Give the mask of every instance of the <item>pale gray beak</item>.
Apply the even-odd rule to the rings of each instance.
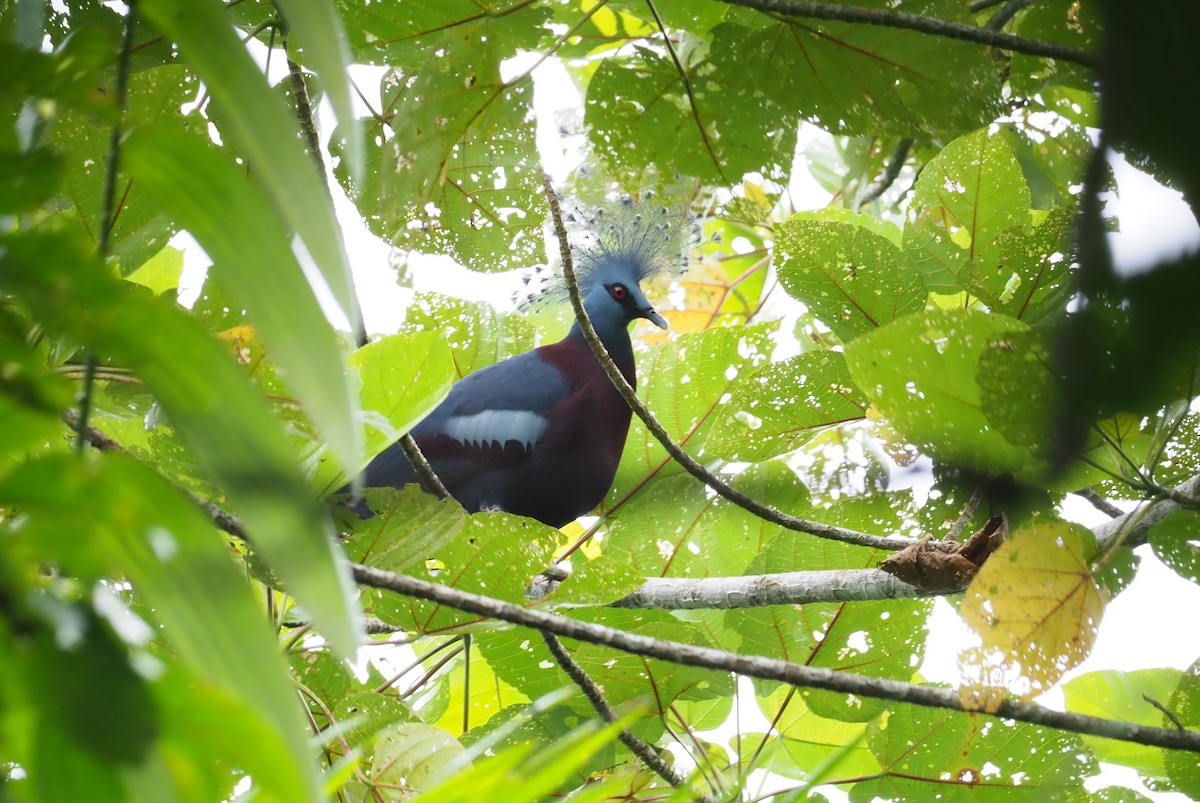
[[[647,307],[639,310],[644,318],[650,321],[660,328],[665,330],[669,328],[668,321],[655,310],[651,307]]]

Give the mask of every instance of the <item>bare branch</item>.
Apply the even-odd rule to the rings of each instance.
[[[651,578],[631,594],[614,603],[613,607],[678,610],[693,609],[735,609],[775,605],[913,598],[934,595],[879,569],[836,571],[807,571],[747,576],[692,578]]]
[[[900,550],[912,543],[911,539],[875,536],[793,516],[756,500],[733,487],[706,469],[675,442],[636,394],[619,370],[596,333],[584,307],[574,271],[570,249],[557,197],[548,177],[543,173],[543,183],[555,231],[558,237],[564,277],[574,311],[585,338],[595,357],[625,401],[672,457],[686,470],[721,496],[765,520],[789,529],[837,541],[886,550]]]
[[[1177,498],[1162,498],[1097,526],[1093,529],[1100,551],[1105,550],[1113,539],[1120,537],[1125,529],[1129,529],[1121,541],[1130,547],[1145,543],[1150,529],[1172,513],[1186,509],[1194,509],[1195,501],[1200,493],[1200,475],[1196,475],[1180,485],[1168,490]]]
[[[899,141],[883,174],[879,179],[864,190],[855,205],[856,210],[877,199],[893,185],[901,172],[914,142],[913,138],[904,138]]]
[[[685,643],[656,639],[517,605],[359,564],[350,564],[354,579],[363,585],[384,589],[498,620],[655,659],[800,686],[955,711],[968,711],[956,690],[801,665],[773,658],[745,655]],[[994,716],[1072,732],[1136,743],[1200,753],[1200,732],[1172,730],[1051,710],[1039,705],[1004,699]]]
[[[990,46],[1010,51],[1074,63],[1095,70],[1101,62],[1097,56],[1077,49],[1051,42],[1029,39],[1009,33],[931,17],[883,9],[841,5],[813,0],[722,0],[728,3],[758,10],[765,13],[793,17],[840,21],[903,29]]]
[[[1118,507],[1091,488],[1083,488],[1073,494],[1086,500],[1098,510],[1106,514],[1111,518],[1117,518],[1124,515],[1125,511]]]
[[[426,492],[434,495],[441,499],[449,498],[450,494],[410,434],[406,433],[398,442],[416,473],[421,486]]]
[[[583,668],[574,659],[554,634],[542,630],[542,636],[552,656],[564,671],[581,690],[588,701],[603,721],[609,724],[617,722],[619,718],[599,688]],[[618,737],[621,742],[648,767],[674,788],[686,787],[686,779],[662,759],[656,750],[634,734],[627,728],[623,728]]]

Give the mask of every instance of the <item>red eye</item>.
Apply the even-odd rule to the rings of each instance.
[[[610,288],[610,293],[613,298],[618,301],[625,301],[628,297],[628,290],[624,285],[616,284]]]

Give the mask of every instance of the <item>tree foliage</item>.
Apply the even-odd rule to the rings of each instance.
[[[520,0],[431,2],[131,0],[126,4],[0,0],[0,709],[2,800],[323,800],[756,799],[757,770],[788,788],[777,799],[822,799],[813,787],[840,788],[852,801],[953,799],[1140,800],[1132,789],[1087,790],[1102,761],[1134,768],[1150,787],[1200,797],[1198,666],[1071,676],[1148,549],[1189,583],[1200,579],[1197,521],[1200,266],[1190,253],[1130,278],[1113,267],[1102,206],[1113,148],[1197,205],[1196,92],[1162,76],[1200,74],[1196,9],[1100,2],[701,0]],[[335,195],[404,263],[411,252],[446,255],[477,273],[529,268],[557,249],[543,191],[534,99],[545,63],[558,64],[583,102],[558,133],[571,168],[564,192],[587,201],[651,190],[702,215],[706,238],[690,271],[653,295],[674,330],[666,340],[638,333],[639,398],[699,469],[686,470],[636,417],[613,489],[594,515],[559,530],[501,512],[473,515],[415,488],[367,492],[379,515],[362,522],[324,498],[438,403],[458,376],[559,336],[565,315],[522,315],[431,293],[415,293],[398,333],[365,340]],[[977,640],[962,646],[956,695],[918,697],[935,596],[947,591]],[[561,643],[463,601],[480,598],[553,612],[664,648],[652,653],[570,638]],[[1067,494],[1140,502],[1133,514],[1092,530],[1061,518]],[[195,302],[180,303],[184,264],[185,232],[212,261]],[[829,673],[819,688],[767,679],[754,656]],[[390,591],[378,569],[463,592],[434,600]],[[1045,721],[1027,701],[1057,687],[1076,720]],[[747,678],[705,667],[695,647],[741,655]],[[807,173],[832,200],[813,211],[792,190]],[[902,581],[876,568],[909,542]],[[722,483],[772,509],[748,511]],[[898,480],[908,470],[925,474],[919,491]]]

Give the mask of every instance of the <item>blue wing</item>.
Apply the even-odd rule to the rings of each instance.
[[[444,402],[410,432],[445,485],[468,510],[503,505],[503,474],[531,459],[550,424],[548,413],[569,397],[569,386],[558,369],[541,358],[537,350],[507,359],[469,375],[455,384]],[[363,473],[366,487],[402,486],[416,481],[416,475],[398,443],[378,454]]]

